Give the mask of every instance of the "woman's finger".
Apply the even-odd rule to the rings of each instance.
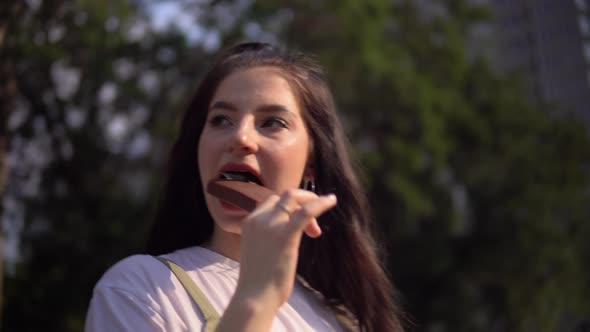
[[[315,238],[321,236],[322,232],[322,231],[318,223],[316,218],[312,218],[303,229],[303,232],[310,237]]]
[[[280,222],[290,224],[289,229],[289,233],[299,232],[303,231],[309,236],[314,238],[320,236],[322,232],[319,226],[316,218],[336,204],[336,199],[334,195],[319,196],[314,193],[305,190],[293,189],[285,192],[279,196],[273,195],[255,210],[252,213],[247,219],[253,221],[262,218],[267,220],[272,223]]]
[[[336,196],[332,194],[328,195],[319,197],[304,204],[292,214],[289,224],[295,231],[305,231],[306,234],[311,237],[316,237],[322,234],[316,218],[326,211],[335,206],[337,202]]]
[[[318,198],[319,196],[312,192],[304,190],[296,189],[292,189],[294,190],[289,190],[281,194],[279,201],[275,205],[274,214],[284,214],[290,219],[294,212],[300,208],[305,203]]]

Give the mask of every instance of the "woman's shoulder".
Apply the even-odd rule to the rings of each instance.
[[[123,322],[137,331],[150,330],[171,330],[175,331],[198,330],[201,325],[201,317],[195,314],[195,308],[191,299],[167,266],[153,256],[147,255],[134,255],[125,258],[116,263],[105,272],[94,288],[91,304],[87,316],[88,331],[120,330],[121,325],[116,325]]]
[[[166,281],[170,282],[171,276],[171,272],[169,268],[155,257],[143,254],[129,256],[116,263],[106,271],[98,283],[96,287],[112,287],[124,289],[135,289],[139,288],[143,289],[157,287]],[[215,271],[231,269],[240,267],[238,263],[202,247],[192,247],[178,250],[161,256],[179,265],[187,272],[196,271],[207,271],[211,270]]]
[[[106,287],[109,288],[116,288],[124,290],[129,290],[139,288],[149,288],[157,285],[160,280],[165,279],[169,279],[169,271],[163,264],[154,257],[149,255],[133,255],[123,259],[116,263],[107,270],[96,285],[96,288]]]

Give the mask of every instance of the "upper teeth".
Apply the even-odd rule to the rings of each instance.
[[[260,182],[258,178],[254,175],[248,172],[236,171],[227,171],[222,173],[222,177],[226,180],[231,180],[245,182],[253,182],[259,184],[260,184]]]

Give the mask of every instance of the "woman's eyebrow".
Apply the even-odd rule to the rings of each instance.
[[[291,115],[294,115],[294,112],[290,110],[285,106],[280,104],[264,104],[266,105],[261,105],[256,108],[256,112],[265,113],[270,113],[279,112]],[[222,101],[215,101],[210,108],[210,110],[217,109],[229,111],[238,111],[238,107],[230,102]]]
[[[215,109],[219,109],[231,111],[237,111],[237,107],[234,105],[228,102],[222,101],[216,101],[210,108],[210,110]]]
[[[286,107],[282,105],[278,104],[270,104],[266,105],[262,105],[256,108],[257,112],[267,113],[276,112],[283,112],[288,114],[292,114],[293,112],[291,111]]]

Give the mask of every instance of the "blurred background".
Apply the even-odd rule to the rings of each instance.
[[[409,331],[590,331],[590,5],[587,0],[415,0],[286,0],[282,1],[226,0],[2,0],[0,7],[0,164],[1,222],[0,253],[1,331],[81,331],[94,284],[108,267],[125,256],[141,252],[162,183],[163,165],[175,135],[182,105],[219,49],[246,40],[265,41],[315,54],[326,69],[370,199],[386,254],[383,258],[400,293],[399,300],[413,322]]]

